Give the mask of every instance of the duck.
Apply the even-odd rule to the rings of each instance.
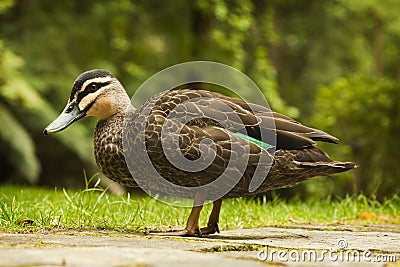
[[[160,193],[170,196],[186,198],[193,200],[193,205],[185,228],[181,230],[158,232],[159,235],[178,236],[199,236],[220,233],[219,226],[220,211],[223,199],[256,195],[280,188],[291,187],[317,176],[327,176],[357,168],[354,162],[342,162],[333,160],[317,146],[317,142],[339,143],[337,138],[321,130],[306,126],[287,116],[276,112],[269,108],[215,92],[198,89],[187,89],[167,90],[151,97],[141,107],[135,108],[123,85],[111,72],[99,68],[81,73],[75,80],[66,106],[59,116],[44,129],[44,134],[47,135],[62,131],[78,120],[90,116],[99,118],[94,130],[94,151],[96,163],[105,176],[118,183],[134,188],[140,188],[152,195]],[[202,208],[206,201],[213,202],[213,207],[206,226],[200,229],[199,219]]]

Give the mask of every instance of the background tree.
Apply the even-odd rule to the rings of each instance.
[[[59,112],[65,104],[74,78],[84,70],[95,68],[108,69],[120,78],[130,95],[151,75],[168,66],[192,60],[210,60],[230,65],[249,75],[263,91],[272,107],[305,123],[328,131],[342,139],[344,146],[327,145],[326,149],[337,159],[357,161],[361,167],[358,171],[308,182],[295,188],[279,191],[283,195],[319,195],[356,193],[360,191],[381,196],[398,193],[399,174],[396,170],[400,146],[397,135],[399,128],[399,110],[398,99],[400,68],[399,54],[400,24],[398,17],[400,2],[393,0],[382,2],[375,0],[362,1],[274,0],[265,1],[245,0],[200,0],[192,1],[170,0],[162,2],[154,0],[79,1],[73,0],[64,3],[47,0],[38,1],[0,0],[0,123],[0,137],[1,181],[16,182],[26,181],[48,185],[80,185],[83,168],[92,173],[97,171],[92,154],[92,130],[95,120],[86,120],[51,138],[43,138],[41,131]]]

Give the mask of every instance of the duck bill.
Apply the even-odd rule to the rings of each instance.
[[[78,106],[73,104],[74,103],[68,103],[67,105],[61,114],[50,124],[45,128],[43,134],[47,135],[58,132],[63,130],[73,123],[74,122],[86,116],[86,112],[84,111],[79,110]]]

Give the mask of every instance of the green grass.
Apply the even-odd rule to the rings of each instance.
[[[148,197],[136,197],[129,194],[122,196],[115,196],[98,187],[77,191],[61,189],[49,189],[33,187],[24,187],[5,185],[0,187],[0,232],[31,232],[56,229],[74,229],[78,230],[101,229],[110,229],[125,232],[135,232],[167,226],[171,226],[175,228],[183,228],[190,213],[190,208],[185,208],[168,205]],[[221,230],[228,229],[270,226],[295,226],[307,224],[337,225],[346,224],[356,225],[373,224],[400,224],[400,196],[395,196],[382,202],[361,195],[356,197],[348,197],[341,199],[311,199],[304,201],[297,199],[287,201],[277,198],[272,201],[267,201],[261,198],[249,199],[242,198],[224,200],[221,213],[220,224]],[[205,226],[211,209],[211,205],[205,205],[201,215],[201,225]]]

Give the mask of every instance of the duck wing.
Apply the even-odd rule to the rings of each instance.
[[[229,97],[218,93],[200,90],[191,91],[191,90],[176,91],[177,94],[184,94],[192,96],[218,100],[213,102],[213,106],[205,106],[206,110],[205,115],[210,118],[215,118],[221,120],[230,119],[230,115],[234,115],[239,117],[245,127],[245,131],[239,127],[233,127],[233,129],[261,141],[262,137],[270,138],[276,133],[276,150],[283,149],[301,149],[307,147],[314,146],[316,141],[320,141],[334,143],[339,143],[337,138],[323,131],[313,128],[304,125],[285,115],[272,111],[270,108],[247,102],[241,99]],[[194,122],[199,124],[199,121]],[[231,110],[227,109],[228,106]]]
[[[269,160],[264,161],[271,163],[273,158],[260,143],[253,142],[245,136],[253,138],[246,131],[258,128],[262,125],[268,123],[272,125],[265,125],[271,139],[269,147],[273,147],[275,135],[273,120],[263,120],[252,112],[235,103],[236,99],[232,98],[225,98],[220,94],[202,90],[177,90],[165,92],[156,100],[148,117],[147,135],[149,143],[159,142],[146,148],[152,154],[153,158],[162,159],[166,153],[171,155],[169,161],[175,162],[184,161],[181,156],[189,160],[186,167],[189,171],[196,172],[203,169],[207,174],[204,179],[211,178],[210,174],[220,175],[226,168],[230,162],[235,162],[236,166],[231,166],[233,171],[239,166],[238,162],[243,157],[250,157],[242,160],[243,164],[239,171],[243,173],[246,166],[260,164],[260,155],[265,153]],[[210,155],[214,160],[207,161],[204,155]],[[164,160],[162,164],[167,164]],[[202,165],[201,161],[206,162]]]

